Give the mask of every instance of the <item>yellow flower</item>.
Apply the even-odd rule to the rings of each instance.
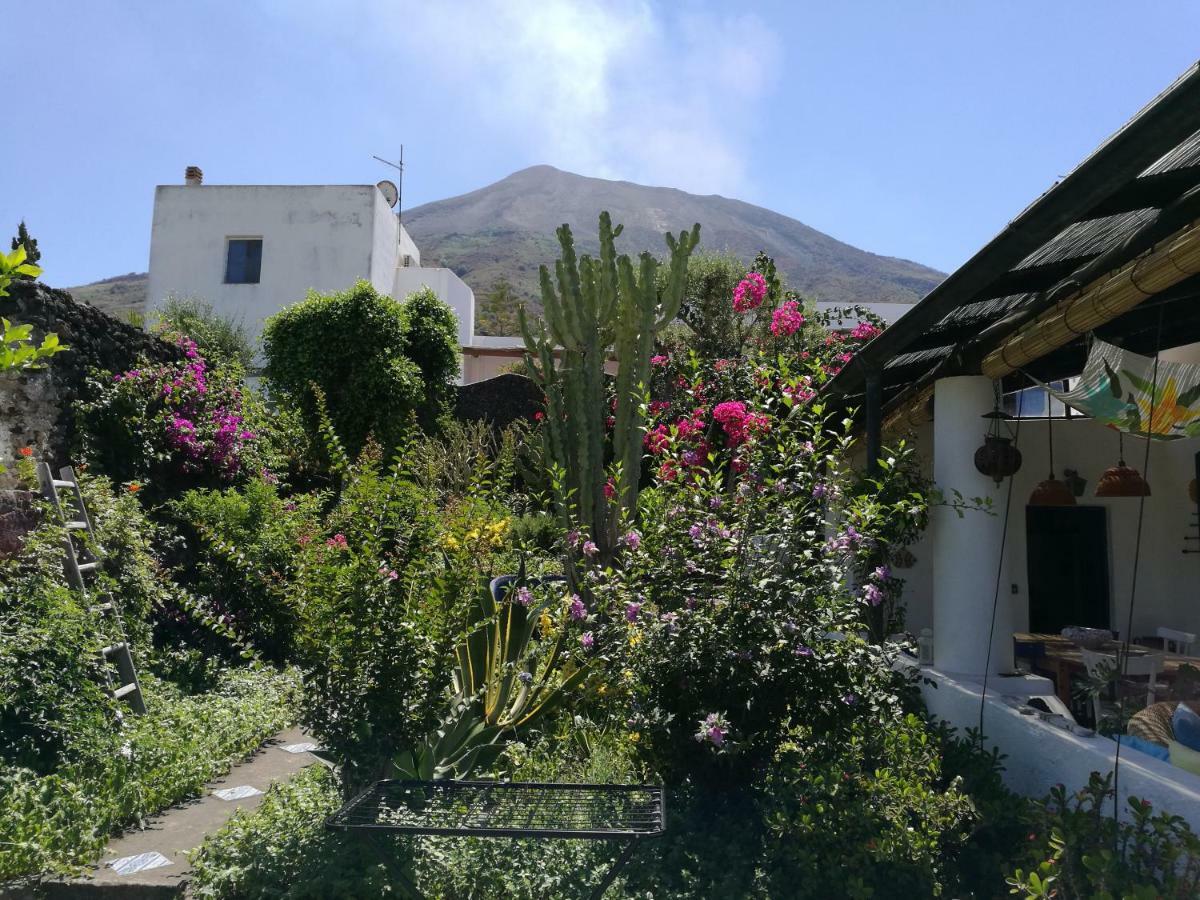
[[[539,624],[541,629],[544,634],[550,632],[553,627],[553,621],[547,610],[546,612],[544,609],[539,618]]]
[[[630,629],[628,640],[629,646],[637,646],[642,640],[642,633],[636,629]]]
[[[640,741],[640,732],[632,732],[629,736],[630,741],[636,743]]]
[[[601,683],[598,687],[598,694],[602,696],[608,692],[608,685],[605,683]]]

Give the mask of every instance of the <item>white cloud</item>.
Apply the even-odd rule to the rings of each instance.
[[[311,5],[279,0],[281,13],[331,18],[322,24],[374,55],[389,54],[403,59],[404,69],[427,77],[419,89],[428,93],[448,92],[478,120],[461,126],[472,131],[476,125],[532,159],[587,174],[676,186],[694,191],[735,194],[745,186],[748,149],[754,141],[770,138],[758,105],[776,77],[780,52],[777,39],[758,17],[734,13],[711,13],[690,6],[665,13],[640,0],[467,0],[460,2],[399,3],[394,0],[359,0],[348,16],[346,4]]]

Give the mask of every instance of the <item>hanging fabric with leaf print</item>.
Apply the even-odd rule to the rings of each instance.
[[[1094,340],[1083,372],[1078,383],[1071,391],[1063,392],[1042,385],[1065,404],[1105,424],[1127,433],[1159,440],[1169,440],[1200,436],[1200,365],[1159,361],[1156,374],[1154,359],[1136,354],[1099,340]]]

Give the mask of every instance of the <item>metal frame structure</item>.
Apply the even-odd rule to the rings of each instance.
[[[422,896],[394,858],[394,849],[385,838],[389,835],[419,835],[490,838],[576,839],[620,842],[620,852],[590,896],[598,900],[633,855],[639,841],[665,833],[665,791],[661,786],[487,781],[424,781],[382,780],[366,788],[325,821],[327,829],[359,833],[373,842],[392,874],[415,898]]]

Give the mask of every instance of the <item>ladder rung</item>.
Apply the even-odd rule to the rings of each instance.
[[[54,479],[52,482],[55,488],[75,488],[76,482],[58,479]]]
[[[82,563],[78,565],[78,571],[82,574],[87,574],[92,572],[99,568],[99,561],[92,561],[90,562]]]
[[[108,658],[126,650],[128,645],[124,642],[119,642],[105,647],[101,650],[103,657]]]
[[[95,613],[110,612],[113,610],[113,604],[110,602],[105,602],[92,607],[91,608],[91,612]]]
[[[72,521],[68,521],[65,523],[65,527],[70,530],[85,530],[89,527],[87,521],[77,520]]]
[[[139,690],[137,683],[130,683],[115,689],[113,692],[113,697],[119,700]]]

